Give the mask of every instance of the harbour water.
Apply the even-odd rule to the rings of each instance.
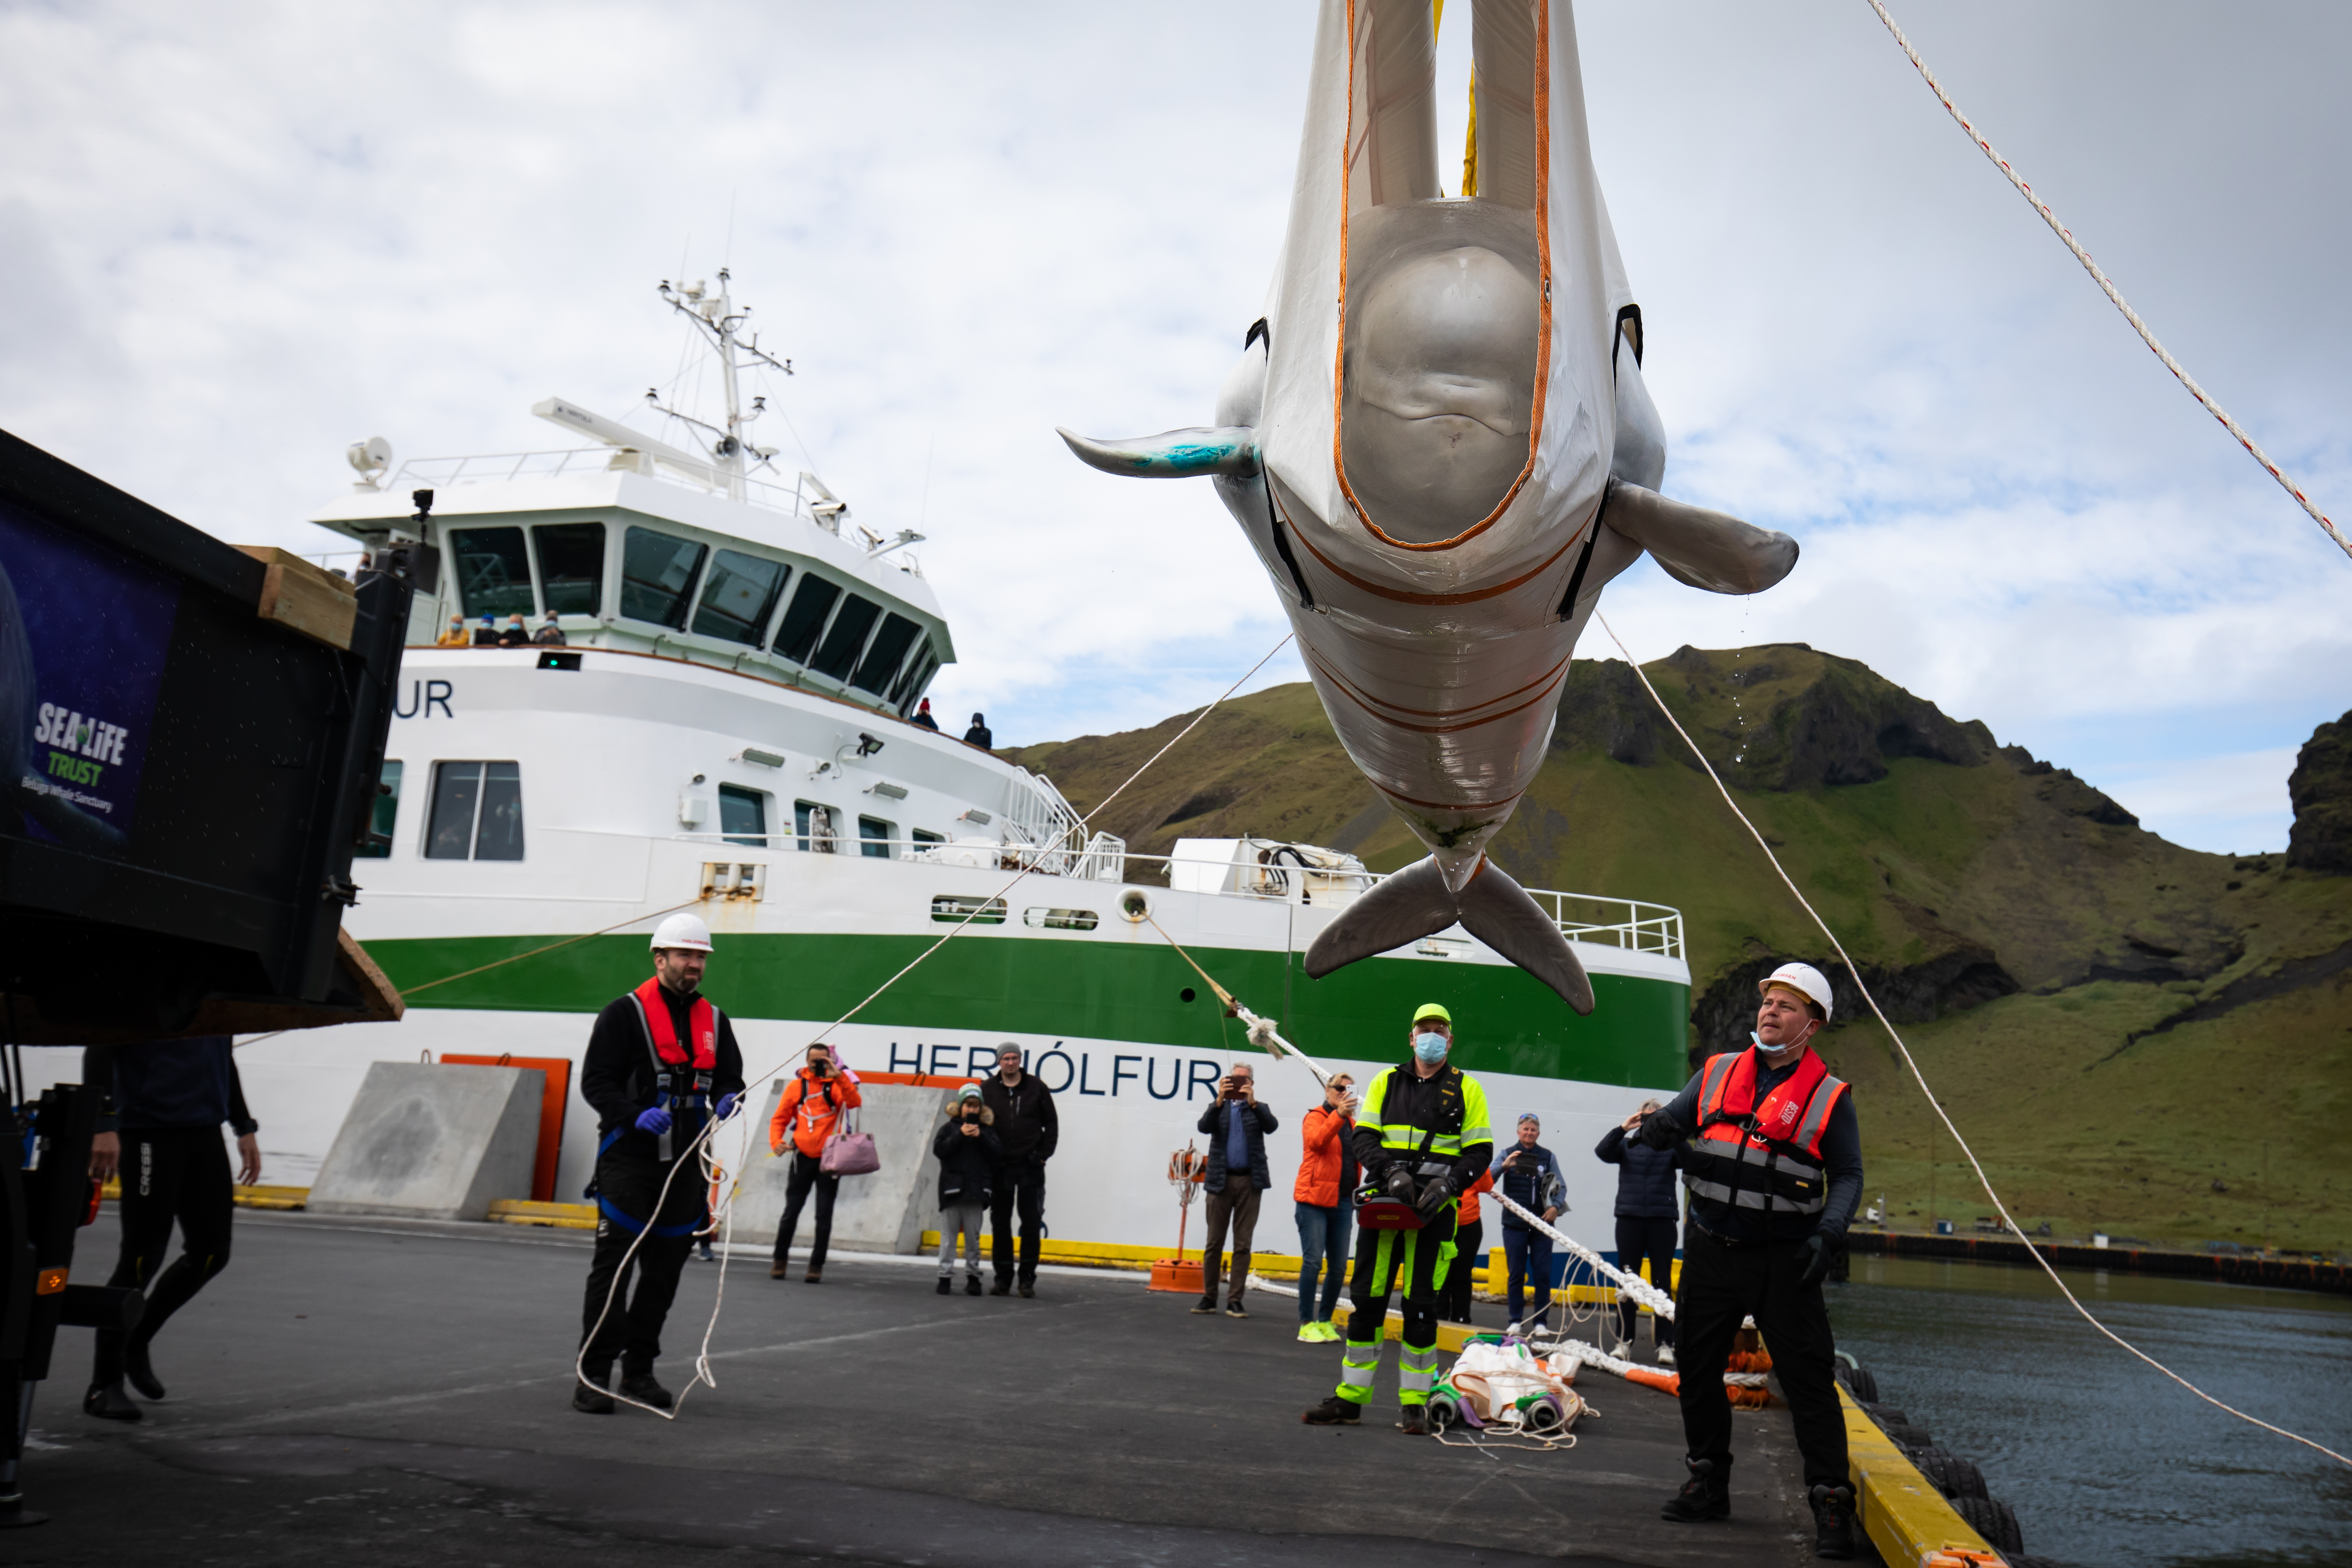
[[[1991,1494],[2015,1507],[2028,1552],[2085,1568],[2119,1563],[2193,1565],[2352,1564],[2352,1469],[2213,1409],[2095,1333],[2037,1269],[1856,1255],[1850,1281],[1829,1293],[1839,1345],[1877,1375],[1882,1399],[1983,1469]],[[2352,1452],[2352,1300],[2319,1294],[2094,1271],[2065,1273],[2068,1285],[2113,1330],[2220,1399],[2342,1451]]]

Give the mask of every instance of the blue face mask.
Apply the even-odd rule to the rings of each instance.
[[[1448,1052],[1450,1042],[1445,1036],[1433,1032],[1423,1032],[1417,1035],[1413,1042],[1414,1054],[1422,1062],[1433,1064],[1443,1061]]]

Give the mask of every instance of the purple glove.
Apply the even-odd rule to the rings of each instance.
[[[672,1124],[671,1113],[667,1110],[656,1107],[645,1110],[636,1118],[635,1125],[638,1131],[657,1135],[668,1131]]]
[[[730,1093],[719,1097],[716,1108],[717,1118],[722,1121],[732,1114],[738,1103],[740,1098],[739,1094]]]

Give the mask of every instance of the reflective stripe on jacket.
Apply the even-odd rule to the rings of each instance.
[[[1757,1102],[1758,1051],[1754,1048],[1711,1058],[1704,1068],[1696,1105],[1700,1122],[1683,1178],[1695,1197],[1736,1208],[1817,1215],[1824,1206],[1827,1190],[1820,1145],[1833,1109],[1850,1086],[1830,1076],[1820,1058],[1809,1047],[1790,1074]]]
[[[1409,1068],[1391,1066],[1375,1075],[1365,1094],[1357,1121],[1357,1131],[1374,1133],[1381,1148],[1400,1153],[1426,1153],[1429,1162],[1456,1164],[1465,1149],[1494,1142],[1486,1095],[1481,1084],[1449,1063],[1428,1080],[1419,1079]],[[1400,1101],[1400,1109],[1391,1112],[1391,1100]],[[1406,1102],[1418,1108],[1411,1111],[1401,1108]]]

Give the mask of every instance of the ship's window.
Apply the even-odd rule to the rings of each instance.
[[[772,651],[781,658],[804,663],[814,647],[826,616],[841,592],[838,585],[813,574],[805,574],[779,629]]]
[[[764,793],[733,785],[720,785],[719,792],[721,832],[730,843],[761,847],[767,847]]]
[[[893,825],[887,821],[861,816],[858,820],[861,852],[866,858],[889,858],[894,832]]]
[[[513,762],[436,762],[425,854],[431,858],[520,861],[523,858],[523,827],[519,764]]]
[[[900,664],[919,629],[917,624],[893,613],[887,616],[852,679],[852,686],[878,695],[885,694],[900,670]]]
[[[880,611],[878,605],[852,594],[841,608],[811,665],[820,673],[839,680],[846,680]]]
[[[535,526],[531,531],[542,596],[548,611],[569,615],[600,615],[603,610],[602,594],[605,548],[604,526],[601,521]]]
[[[911,836],[913,843],[919,852],[926,847],[942,845],[946,843],[946,838],[942,835],[924,829],[917,828],[912,830]]]
[[[468,618],[488,615],[501,617],[515,614],[533,615],[535,607],[522,529],[516,527],[453,530],[448,536],[463,608]]]
[[[836,837],[831,808],[822,805],[797,800],[794,805],[795,830],[798,849],[803,852],[836,853]]]
[[[931,900],[931,917],[935,921],[957,923],[968,922],[974,925],[1003,924],[1006,913],[1006,902],[1001,898],[983,899],[966,895],[943,895]]]
[[[399,794],[403,773],[403,762],[387,759],[382,765],[379,775],[379,791],[373,806],[368,841],[355,852],[358,858],[382,858],[389,857],[396,824]]]
[[[1034,907],[1024,910],[1024,923],[1032,927],[1053,930],[1087,931],[1096,930],[1100,917],[1094,911],[1085,910]]]
[[[888,705],[904,710],[913,695],[912,689],[930,656],[930,643],[927,637],[901,671],[887,698]]]
[[[718,551],[695,615],[692,630],[698,634],[758,646],[792,569],[782,563],[724,549]]]
[[[646,529],[631,527],[625,532],[620,604],[621,616],[676,628],[683,625],[686,606],[708,546]]]

